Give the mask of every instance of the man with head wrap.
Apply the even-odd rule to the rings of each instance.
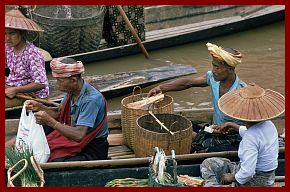
[[[108,134],[107,111],[107,107],[106,100],[98,90],[82,79],[81,75],[84,71],[83,63],[69,58],[56,58],[51,61],[52,76],[56,78],[58,89],[67,93],[62,102],[59,108],[55,108],[47,107],[42,104],[32,100],[26,101],[27,108],[28,110],[37,111],[35,114],[36,122],[52,129],[51,133],[48,133],[47,138],[51,153],[49,161],[57,162],[64,161],[87,161],[92,160],[107,159],[108,151],[108,143],[107,138]]]
[[[240,88],[246,86],[244,82],[239,79],[235,72],[235,67],[241,63],[241,58],[242,56],[240,52],[231,48],[223,48],[213,44],[207,43],[206,45],[212,57],[212,70],[201,76],[194,78],[182,78],[172,81],[168,83],[162,84],[154,88],[149,91],[149,96],[152,96],[161,92],[178,91],[187,89],[193,87],[205,87],[209,86],[211,91],[212,100],[212,104],[214,109],[213,118],[212,124],[220,125],[228,121],[232,121],[241,124],[241,123],[236,120],[226,116],[222,113],[218,107],[218,99],[226,93]],[[239,143],[241,139],[237,132],[234,134],[225,136],[225,135],[220,136],[218,135],[208,133],[199,127],[194,125],[194,132],[193,147],[192,151],[198,151],[202,150],[207,152],[220,151],[237,150]]]

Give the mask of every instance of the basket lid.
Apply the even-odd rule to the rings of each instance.
[[[251,122],[257,122],[272,119],[282,114],[285,110],[285,100],[284,96],[279,93],[269,89],[266,90],[255,84],[249,84],[248,86],[235,91],[224,94],[218,101],[218,105],[221,111],[228,116],[239,120]]]
[[[14,29],[31,31],[42,32],[44,31],[37,23],[30,19],[25,17],[18,9],[13,9],[5,13],[5,28],[10,28]]]

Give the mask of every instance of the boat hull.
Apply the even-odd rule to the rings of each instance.
[[[62,171],[44,170],[45,180],[45,186],[64,186],[68,187],[87,186],[105,186],[107,182],[116,179],[128,178],[132,178],[143,179],[148,178],[149,171],[148,167],[133,167],[129,168],[111,168],[107,169],[103,168],[92,169],[66,170]],[[200,177],[200,164],[190,164],[186,165],[177,165],[177,175],[189,175],[195,177]],[[284,176],[284,172],[285,160],[283,159],[279,159],[279,165],[276,171],[276,176]]]

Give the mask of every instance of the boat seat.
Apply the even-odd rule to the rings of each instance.
[[[134,152],[128,147],[125,145],[121,145],[119,146],[113,146],[109,147],[108,156],[109,159],[123,159],[134,158],[135,156]]]

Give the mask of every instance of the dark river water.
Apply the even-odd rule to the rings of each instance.
[[[196,42],[184,45],[149,52],[150,59],[148,60],[141,54],[103,61],[97,62],[93,64],[86,65],[86,70],[85,75],[104,74],[125,71],[130,71],[163,66],[173,64],[184,64],[191,65],[196,68],[198,73],[188,77],[195,77],[203,74],[211,69],[211,57],[208,52],[205,44],[208,42],[224,47],[231,47],[240,51],[243,56],[242,63],[236,69],[238,76],[247,83],[254,82],[263,87],[275,90],[285,95],[285,33],[284,22],[279,22],[273,24],[229,35]],[[178,92],[170,92],[169,95],[173,96],[175,108],[198,108],[211,107],[209,88],[192,88],[187,90]],[[118,112],[121,108],[121,99],[127,96],[120,97],[108,100],[109,108],[109,112]],[[142,92],[147,92],[153,87],[144,88]]]

